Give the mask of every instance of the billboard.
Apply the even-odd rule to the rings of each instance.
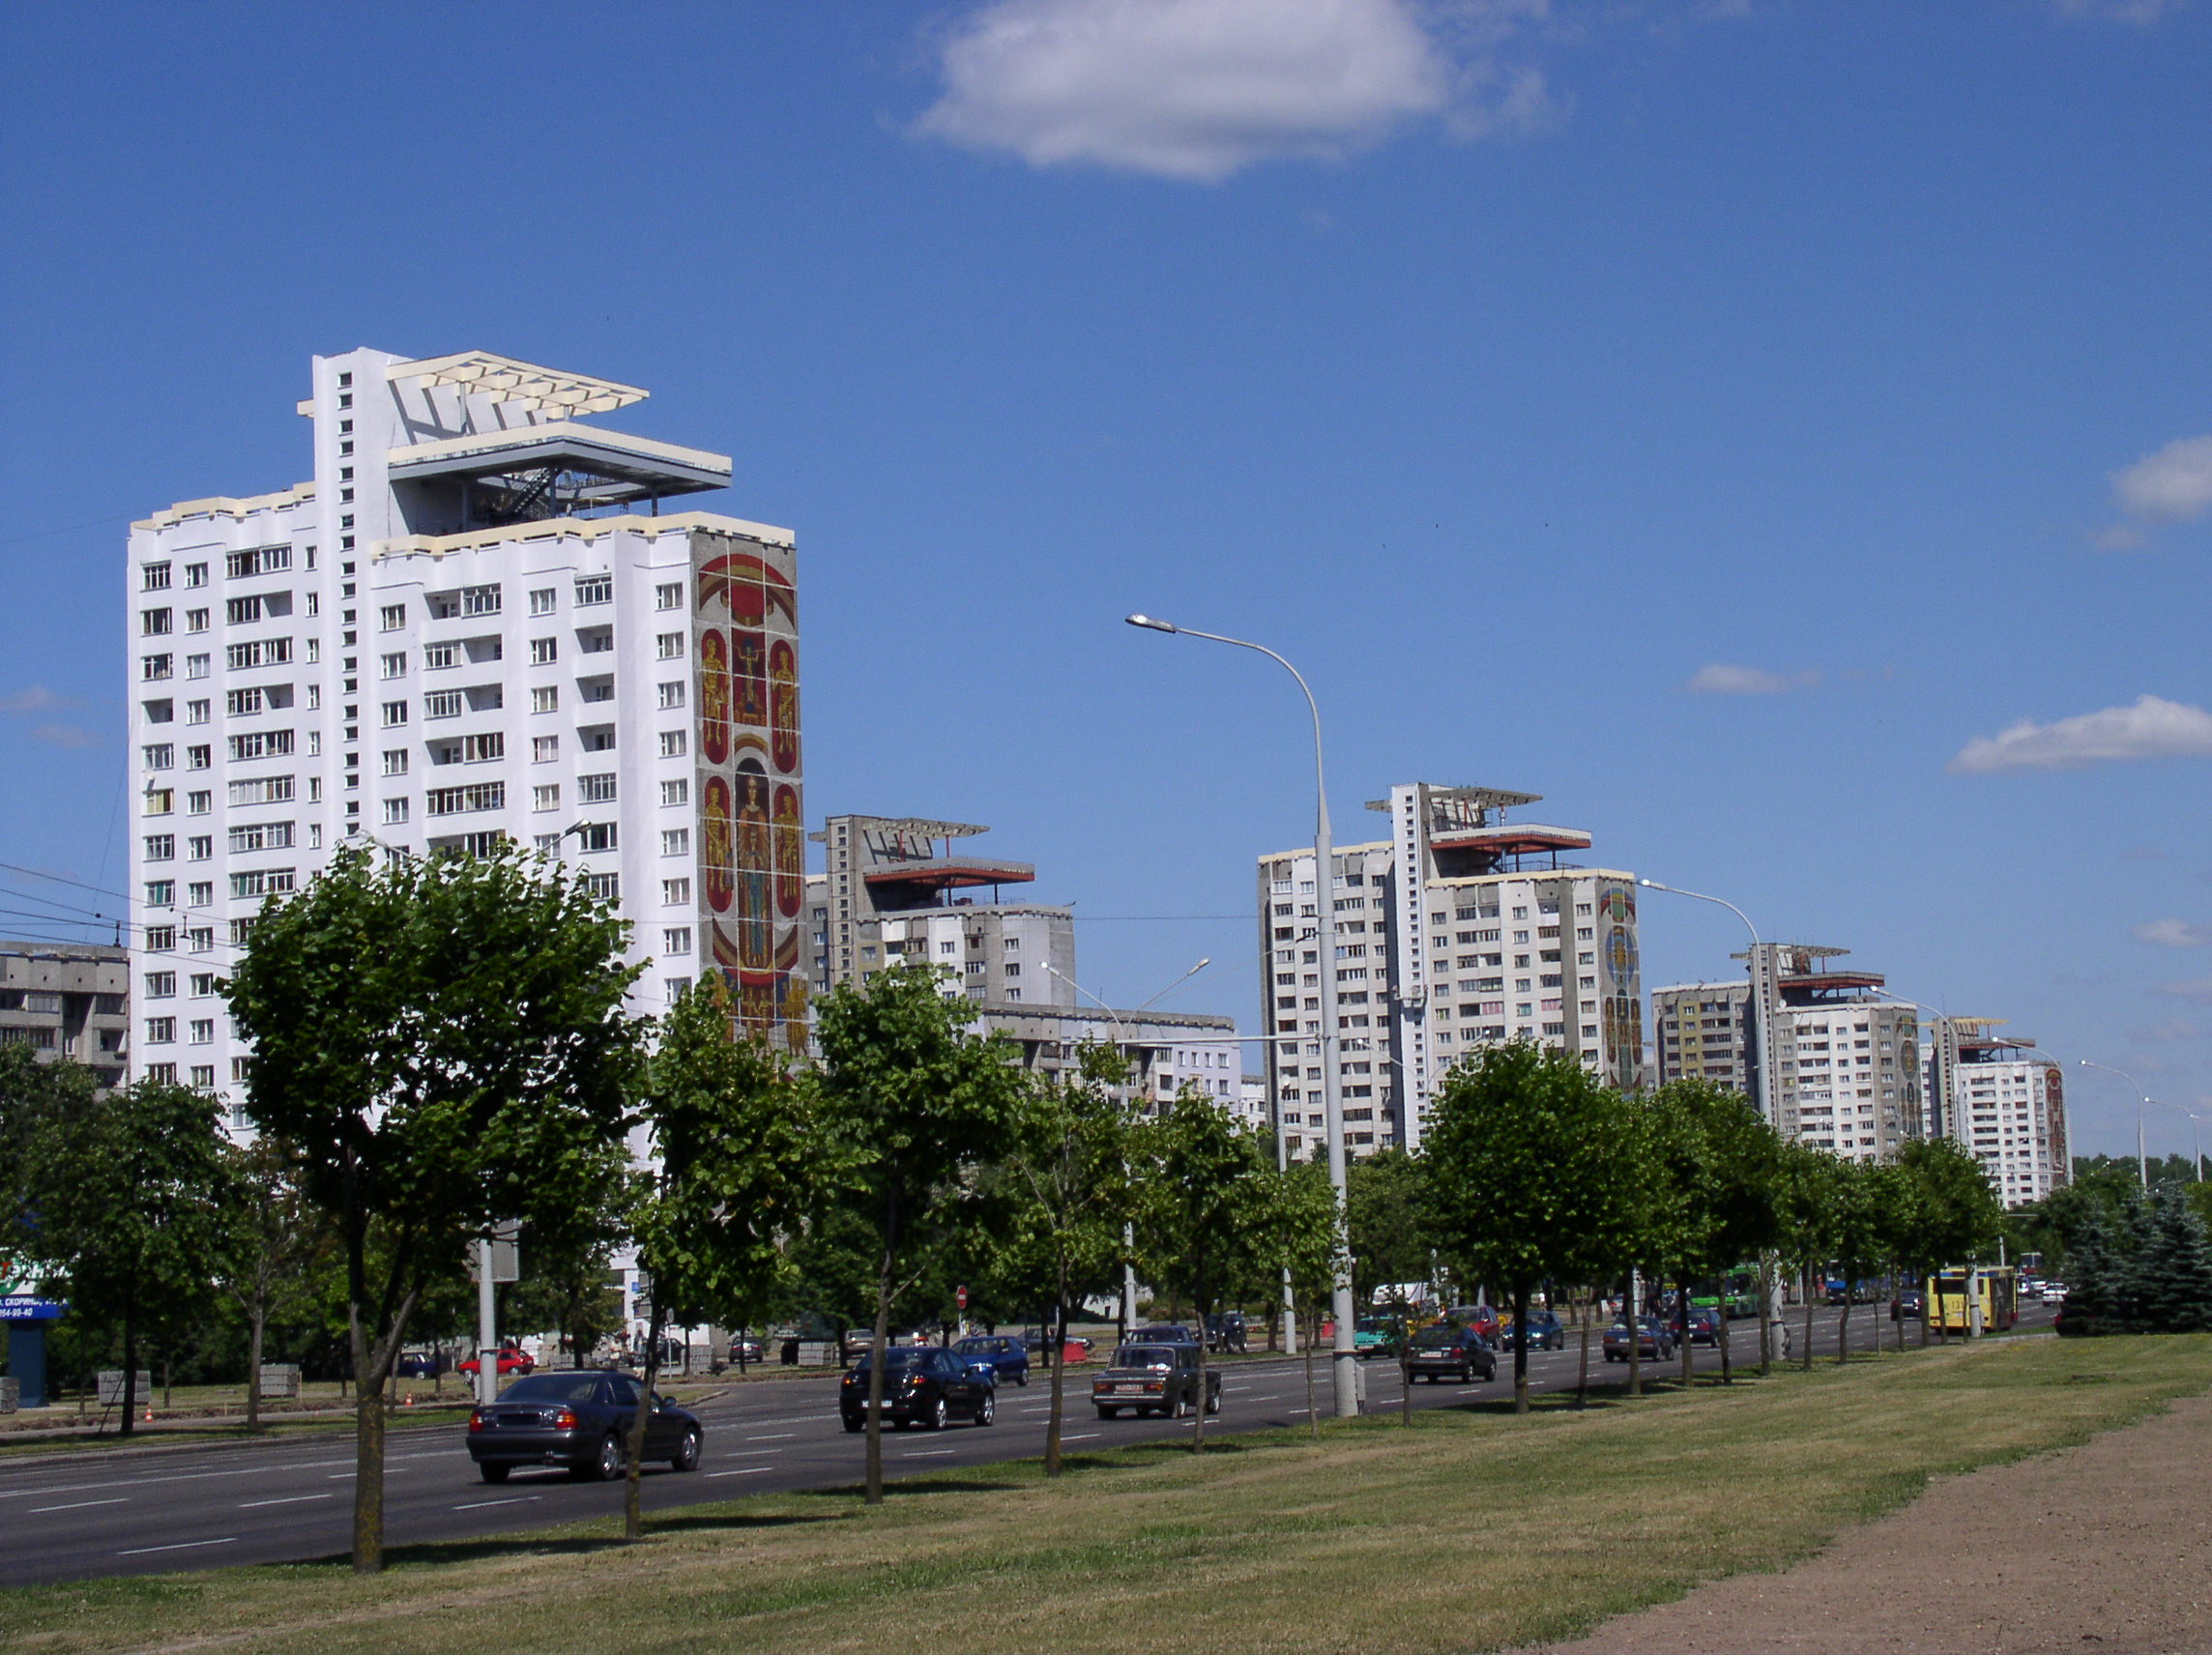
[[[692,536],[699,926],[704,964],[723,976],[745,1031],[797,1053],[805,1051],[807,980],[801,968],[805,862],[794,548],[726,533],[699,533]]]

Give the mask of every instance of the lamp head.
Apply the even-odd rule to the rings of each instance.
[[[1173,624],[1141,614],[1131,614],[1125,618],[1125,624],[1144,628],[1172,634],[1179,631],[1179,627]]]

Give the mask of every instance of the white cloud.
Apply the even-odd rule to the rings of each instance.
[[[1739,695],[1760,694],[1783,694],[1801,687],[1816,687],[1819,682],[1818,673],[1808,672],[1788,676],[1754,667],[1718,663],[1703,666],[1683,687],[1694,693]]]
[[[2163,995],[2205,1004],[2212,1004],[2212,977],[2200,978],[2171,982],[2161,986],[2157,992]]]
[[[0,712],[26,713],[44,711],[63,705],[62,699],[44,686],[34,685],[24,690],[0,696]]]
[[[2108,709],[2041,725],[2023,719],[1991,738],[1974,738],[1946,766],[1952,773],[1980,774],[2180,756],[2212,756],[2212,711],[2145,694],[2134,706]]]
[[[2146,1043],[2193,1040],[2200,1037],[2201,1030],[2185,1019],[2176,1018],[2163,1020],[2154,1024],[2129,1031],[2129,1038],[2138,1043]]]
[[[65,748],[79,748],[96,743],[99,738],[93,733],[73,724],[58,723],[48,723],[36,726],[29,733],[33,740]]]
[[[2169,947],[2188,947],[2212,945],[2212,926],[2189,923],[2175,916],[2136,925],[2132,933],[2136,941],[2146,944]]]
[[[2186,521],[2212,509],[2212,434],[2174,441],[2131,466],[2110,475],[2116,497],[2122,509],[2134,516],[2163,521]]]
[[[1451,46],[1426,26],[1412,0],[993,0],[953,25],[940,48],[944,94],[916,123],[916,131],[974,148],[1009,150],[1034,166],[1085,163],[1211,184],[1270,157],[1331,159],[1379,140],[1411,117],[1448,116],[1463,133],[1528,129],[1551,108],[1540,74],[1497,61],[1496,46],[1526,17],[1542,15],[1543,0],[1468,0]]]

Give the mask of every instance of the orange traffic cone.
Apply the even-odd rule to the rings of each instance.
[[[152,1422],[154,1419],[154,1410],[150,1406],[145,1409],[144,1418],[145,1422]]]

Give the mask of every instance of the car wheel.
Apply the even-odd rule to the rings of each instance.
[[[1015,1381],[1018,1386],[1027,1386],[1029,1376],[1027,1370],[1022,1370],[1015,1373]]]
[[[679,1472],[689,1472],[696,1469],[700,1462],[702,1446],[700,1434],[695,1430],[686,1430],[671,1462],[673,1469]]]
[[[864,1418],[849,1415],[844,1417],[843,1424],[845,1430],[849,1433],[859,1433],[864,1429]]]
[[[1168,1409],[1168,1417],[1175,1419],[1180,1419],[1187,1416],[1189,1409],[1187,1400],[1179,1395]]]
[[[624,1456],[619,1438],[612,1432],[600,1439],[595,1458],[576,1472],[581,1477],[589,1480],[613,1481],[622,1474],[624,1467]]]
[[[488,1484],[503,1484],[508,1480],[511,1467],[508,1463],[482,1462],[478,1466],[482,1481]]]
[[[995,1405],[993,1396],[987,1391],[980,1401],[974,1418],[974,1424],[978,1427],[988,1427],[993,1423]]]
[[[1206,1412],[1209,1414],[1218,1414],[1221,1410],[1221,1395],[1217,1387],[1208,1394],[1206,1406]]]
[[[925,1429],[934,1431],[943,1429],[946,1422],[947,1410],[945,1399],[941,1395],[933,1403],[922,1422]]]

